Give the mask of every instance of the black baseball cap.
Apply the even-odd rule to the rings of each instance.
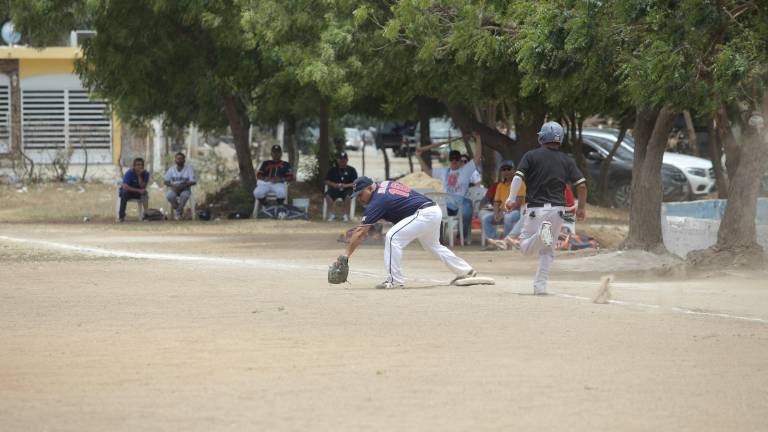
[[[508,167],[509,168],[514,169],[515,166],[513,161],[511,160],[505,160],[501,162],[500,168]]]
[[[449,161],[456,160],[461,160],[461,153],[457,150],[453,150],[449,152],[449,156],[448,157]]]
[[[348,159],[348,154],[344,151],[338,152],[337,159]]]
[[[282,152],[282,149],[280,145],[274,145],[271,147],[271,151],[277,151]]]
[[[361,176],[354,180],[353,185],[354,185],[353,189],[352,198],[356,197],[361,192],[370,186],[374,183],[369,177],[365,176]]]

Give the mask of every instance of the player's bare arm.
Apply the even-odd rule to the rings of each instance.
[[[365,235],[367,234],[371,227],[371,225],[361,225],[356,227],[354,232],[347,246],[345,254],[348,257],[350,257],[361,243]]]

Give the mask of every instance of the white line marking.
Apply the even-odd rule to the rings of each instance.
[[[0,240],[11,242],[27,244],[35,244],[53,249],[57,249],[89,255],[141,259],[151,259],[184,262],[196,262],[235,265],[244,265],[257,268],[270,269],[307,269],[321,271],[328,271],[326,266],[303,264],[288,264],[283,261],[263,259],[245,258],[233,258],[211,257],[162,253],[134,252],[68,244],[44,240],[28,239],[0,235]],[[670,307],[665,310],[687,315],[711,317],[768,324],[768,320],[762,318],[738,316],[725,313],[700,311],[678,307]],[[616,300],[609,300],[610,304],[659,310],[664,308],[658,305]],[[552,293],[557,297],[575,300],[592,301],[590,298],[576,295],[561,293]],[[350,271],[350,274],[378,279],[381,275],[369,272],[355,271]],[[410,279],[414,281],[442,284],[446,281],[431,279]]]

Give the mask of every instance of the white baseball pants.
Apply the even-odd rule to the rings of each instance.
[[[423,248],[436,256],[456,275],[464,275],[471,271],[472,267],[465,261],[457,256],[448,248],[440,244],[439,238],[442,214],[439,206],[432,206],[417,211],[414,215],[407,217],[396,224],[387,232],[385,241],[384,258],[385,269],[389,282],[398,283],[404,283],[405,279],[401,270],[401,261],[403,249],[414,240],[418,240]]]
[[[274,193],[277,199],[285,199],[287,196],[287,188],[286,183],[272,183],[265,181],[258,181],[256,187],[253,192],[254,197],[257,199],[262,199],[266,197],[268,193]]]
[[[554,259],[554,250],[557,245],[557,241],[564,218],[565,207],[555,206],[553,207],[546,207],[530,208],[526,209],[524,217],[525,222],[520,237],[520,248],[523,255],[531,256],[538,253],[539,257],[539,264],[537,272],[534,279],[534,294],[544,294],[547,290],[547,281],[551,265]],[[540,239],[539,233],[541,225],[545,220],[550,222],[554,242],[552,246],[545,246]]]

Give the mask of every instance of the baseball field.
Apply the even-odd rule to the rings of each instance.
[[[497,279],[494,286],[457,287],[446,284],[453,276],[416,244],[406,251],[404,271],[411,279],[406,290],[374,290],[382,275],[382,246],[365,246],[351,259],[351,284],[328,286],[326,267],[343,249],[336,239],[347,224],[283,221],[162,222],[114,224],[106,221],[54,223],[32,216],[20,223],[21,207],[2,212],[0,241],[0,429],[9,431],[200,430],[464,431],[468,430],[607,431],[688,430],[692,431],[761,430],[768,429],[768,272],[711,271],[691,274],[677,268],[674,260],[636,253],[563,253],[558,255],[548,297],[530,296],[535,262],[512,252],[482,252],[477,245],[456,249],[480,274]],[[614,273],[609,304],[592,303],[602,275]]]

